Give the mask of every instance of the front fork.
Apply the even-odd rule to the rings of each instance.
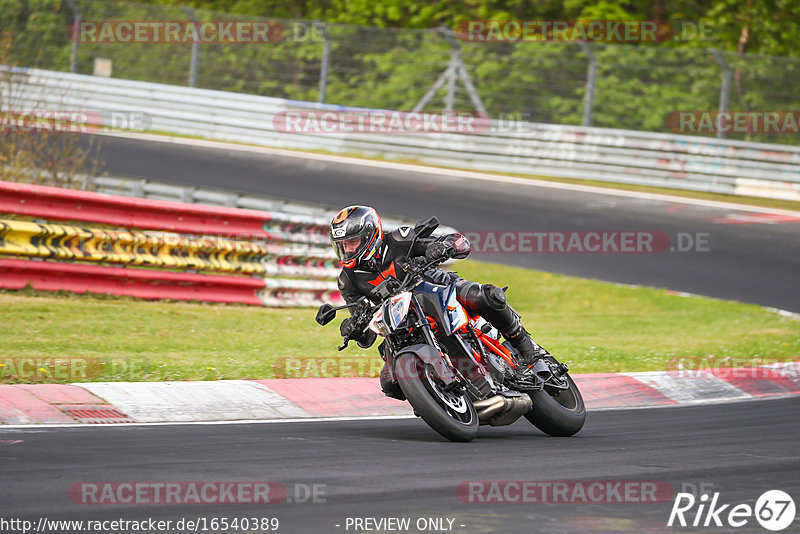
[[[403,347],[398,347],[387,337],[385,341],[386,345],[382,357],[387,363],[393,381],[397,380],[397,373],[395,361],[398,352],[414,352],[424,363],[432,366],[443,390],[447,392],[465,391],[470,389],[471,383],[466,379],[461,371],[453,362],[447,352],[442,347],[426,318],[423,308],[416,299],[412,299],[411,305],[417,322],[412,326],[421,332],[425,343]],[[469,351],[464,346],[464,352],[469,355]]]

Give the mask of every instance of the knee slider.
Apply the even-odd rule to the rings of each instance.
[[[491,308],[498,311],[505,309],[507,303],[504,291],[501,289],[491,284],[484,284],[482,287],[485,298]]]

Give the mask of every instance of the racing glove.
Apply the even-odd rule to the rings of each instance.
[[[344,337],[351,337],[356,328],[356,324],[352,317],[344,319],[340,325],[340,334]]]
[[[426,249],[425,254],[426,261],[431,262],[443,262],[450,258],[454,252],[453,247],[448,244],[439,241],[431,243]]]
[[[370,348],[378,336],[370,330],[367,330],[362,332],[358,331],[361,328],[352,316],[351,318],[347,318],[340,324],[340,333],[343,337],[347,337],[357,342],[358,345],[362,348]]]

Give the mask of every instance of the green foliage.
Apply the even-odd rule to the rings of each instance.
[[[764,55],[787,56],[799,56],[798,44],[800,40],[800,4],[795,0],[715,0],[705,16],[715,21],[721,41],[725,49]]]
[[[607,46],[597,52],[598,70],[593,124],[597,126],[644,130],[661,130],[665,128],[668,114],[676,110],[713,110],[717,106],[720,78],[720,72],[711,54],[704,50],[681,50],[653,47],[635,48],[623,45]]]
[[[69,66],[68,26],[72,21],[72,15],[59,0],[0,0],[0,32],[4,37],[4,59],[13,58],[13,64],[28,66],[46,65],[56,69],[63,69]]]
[[[800,56],[800,4],[795,0],[712,0],[708,2],[688,0],[467,0],[460,2],[433,2],[398,0],[300,0],[289,2],[280,0],[147,0],[147,3],[166,5],[183,5],[223,12],[291,19],[321,20],[326,22],[384,27],[411,28],[423,29],[444,25],[451,27],[464,20],[509,19],[549,19],[564,20],[587,19],[626,20],[679,20],[712,22],[716,30],[721,48],[736,51],[743,28],[749,29],[750,37],[746,52],[765,55]]]
[[[460,21],[494,19],[605,20],[671,20],[675,29],[703,24],[711,30],[705,40],[685,32],[664,43],[592,44],[598,64],[592,125],[666,132],[669,113],[682,110],[714,110],[718,107],[722,70],[708,49],[720,48],[735,74],[730,96],[730,110],[798,110],[800,95],[795,89],[800,67],[800,5],[796,0],[714,0],[706,4],[690,0],[467,0],[463,2],[418,2],[403,0],[148,0],[138,4],[79,0],[84,20],[189,20],[183,7],[189,4],[200,21],[269,20],[283,25],[291,36],[297,24],[306,38],[270,43],[199,44],[198,87],[309,101],[318,100],[324,43],[320,33],[311,32],[312,21],[324,21],[330,47],[326,102],[339,105],[404,110],[412,109],[448,65],[452,47],[438,27],[456,27]],[[538,122],[580,124],[582,120],[589,60],[578,43],[506,42],[459,42],[463,61],[490,115],[516,116]],[[74,14],[61,0],[0,0],[0,30],[12,36],[17,64],[64,70],[69,67],[72,44],[66,31]],[[189,83],[191,43],[128,43],[106,44],[80,42],[78,71],[92,74],[96,57],[113,60],[113,77],[182,85]],[[797,136],[754,136],[738,138],[797,144]],[[456,95],[456,109],[474,109],[461,86]],[[428,109],[443,108],[444,87],[428,105]]]

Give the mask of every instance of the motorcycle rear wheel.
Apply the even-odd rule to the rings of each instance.
[[[479,421],[476,411],[467,395],[446,392],[440,386],[430,365],[426,365],[414,354],[406,353],[398,356],[396,365],[398,384],[417,414],[434,430],[442,436],[454,442],[468,442],[473,440],[478,433]]]
[[[546,386],[541,390],[527,392],[533,402],[533,408],[524,415],[533,425],[550,436],[565,437],[574,435],[583,427],[586,417],[585,404],[579,389],[570,376],[566,375],[569,389],[560,389],[550,386]],[[558,363],[551,355],[544,357],[552,363]]]

